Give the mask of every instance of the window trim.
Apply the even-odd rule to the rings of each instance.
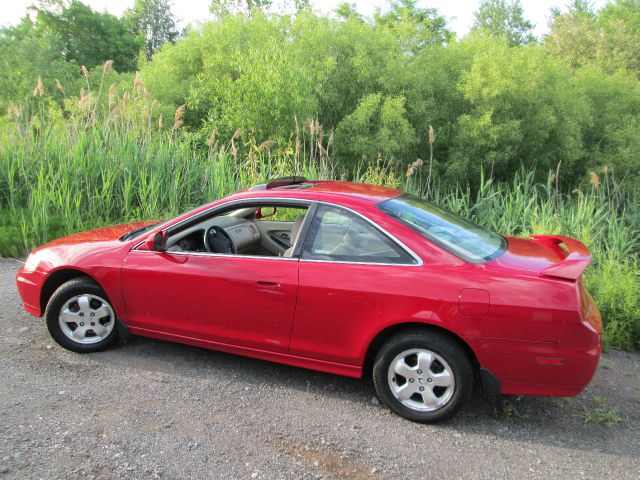
[[[407,267],[420,267],[424,265],[422,258],[395,236],[366,216],[348,207],[323,200],[301,199],[281,197],[253,197],[233,200],[217,205],[186,218],[159,231],[170,233],[184,226],[197,223],[210,216],[214,216],[238,205],[250,206],[254,203],[258,205],[266,203],[308,206],[308,211],[295,249],[292,257],[227,254],[208,252],[160,252],[172,255],[187,255],[230,258],[240,258],[293,261],[320,263],[329,263],[359,265],[369,265]],[[319,205],[326,205],[339,208],[351,213],[362,219],[384,235],[416,261],[415,263],[392,263],[370,262],[359,262],[336,260],[305,259],[301,258],[302,249],[306,241],[312,223],[315,218]],[[152,250],[141,250],[137,249],[144,243],[144,239],[132,247],[131,251],[136,251],[142,253],[160,253]]]

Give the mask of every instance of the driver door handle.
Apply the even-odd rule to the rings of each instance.
[[[257,284],[261,286],[270,287],[280,287],[281,282],[281,278],[271,277],[261,277],[257,280]]]

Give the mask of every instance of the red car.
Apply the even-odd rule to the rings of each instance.
[[[300,177],[289,177],[251,188],[162,223],[138,223],[98,229],[56,240],[33,251],[16,278],[25,309],[35,316],[44,316],[51,335],[62,347],[78,352],[98,352],[129,333],[189,344],[352,377],[371,374],[379,397],[396,413],[413,421],[434,422],[450,418],[465,404],[477,379],[490,397],[499,394],[570,396],[579,394],[591,380],[600,356],[601,318],[597,307],[582,285],[581,275],[591,261],[588,249],[579,241],[563,236],[502,237],[423,200],[395,189],[346,182],[308,181]]]

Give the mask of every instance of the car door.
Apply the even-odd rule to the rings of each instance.
[[[186,252],[160,252],[134,249],[126,256],[121,273],[127,324],[133,333],[172,335],[283,353],[287,351],[292,326],[297,290],[298,260],[293,258]]]
[[[357,362],[368,340],[367,333],[393,323],[394,319],[409,319],[431,314],[424,309],[421,259],[375,225],[359,215],[337,206],[320,205],[305,239],[299,266],[299,291],[289,354],[314,358],[325,361],[352,364]]]

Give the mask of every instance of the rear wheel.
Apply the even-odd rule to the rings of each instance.
[[[48,303],[45,314],[48,329],[53,339],[64,348],[81,353],[88,353],[102,350],[112,344],[118,336],[115,313],[105,294],[99,286],[90,279],[84,277],[77,279],[73,279],[59,287],[54,293]]]
[[[439,332],[421,331],[409,331],[391,337],[381,348],[374,363],[373,378],[378,395],[391,410],[403,417],[416,422],[435,423],[449,419],[462,408],[470,396],[473,384],[473,374],[471,364],[464,351],[453,341]]]

